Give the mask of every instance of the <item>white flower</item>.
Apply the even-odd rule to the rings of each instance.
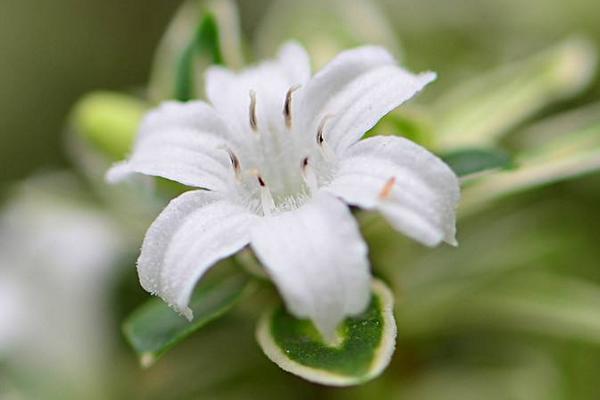
[[[290,312],[297,316],[310,318],[324,335],[330,337],[343,317],[363,312],[369,300],[370,276],[366,245],[347,204],[381,212],[396,229],[431,247],[442,242],[455,243],[455,208],[459,198],[458,180],[446,164],[423,148],[403,138],[390,136],[358,140],[386,114],[411,97],[435,78],[434,72],[414,75],[399,67],[389,53],[379,47],[364,47],[343,52],[312,78],[308,55],[299,45],[291,43],[283,47],[276,59],[238,73],[219,67],[210,68],[206,77],[208,103],[197,101],[184,104],[168,102],[152,112],[144,119],[131,159],[110,169],[108,181],[117,181],[135,172],[163,177],[206,190],[190,191],[173,200],[147,231],[138,263],[141,284],[148,291],[158,295],[187,318],[192,318],[188,303],[195,284],[215,262],[231,255],[249,244],[277,286]]]
[[[114,222],[102,211],[78,199],[82,197],[75,177],[64,173],[53,173],[30,178],[13,189],[13,194],[0,211],[0,358],[17,371],[37,372],[43,375],[49,385],[61,386],[62,394],[66,386],[89,389],[86,385],[99,383],[107,365],[112,343],[108,327],[110,319],[106,311],[108,293],[115,275],[117,263],[124,251],[120,235]]]

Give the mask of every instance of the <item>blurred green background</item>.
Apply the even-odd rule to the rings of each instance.
[[[105,89],[126,90],[141,86],[147,81],[153,52],[167,24],[179,2],[162,0],[66,0],[48,1],[26,0],[1,0],[0,5],[0,139],[0,182],[21,178],[38,169],[63,165],[66,161],[61,148],[62,131],[67,113],[77,99],[88,91],[101,88]]]

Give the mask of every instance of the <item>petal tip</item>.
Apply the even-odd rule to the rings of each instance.
[[[436,72],[431,71],[427,71],[420,74],[419,76],[424,82],[424,84],[427,84],[432,82],[436,80],[438,76]]]
[[[193,312],[189,307],[185,307],[180,310],[181,315],[184,316],[190,323],[193,319]]]
[[[111,167],[105,174],[105,181],[110,184],[116,184],[121,182],[129,176],[132,172],[129,166],[128,162],[124,161],[116,164]]]
[[[459,244],[455,237],[453,237],[445,239],[445,242],[450,245],[454,247],[458,247]]]

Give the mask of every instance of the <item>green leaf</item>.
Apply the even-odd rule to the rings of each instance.
[[[405,107],[403,108],[394,110],[385,116],[370,130],[363,136],[366,138],[379,135],[387,135],[402,136],[427,148],[434,147],[435,143],[434,138],[435,134],[428,116],[420,109],[414,107],[411,109]]]
[[[224,64],[231,68],[241,68],[244,63],[241,46],[239,15],[236,3],[230,0],[188,0],[183,2],[162,38],[154,57],[150,81],[148,87],[148,95],[151,102],[156,103],[173,98],[174,92],[173,86],[178,72],[182,55],[190,45],[190,41],[195,38],[201,18],[208,13],[215,16],[218,29],[218,41]],[[207,57],[196,57],[195,64],[195,72],[199,77],[207,65],[212,61],[207,53]],[[197,80],[194,87],[196,93],[202,93],[203,81]]]
[[[501,329],[513,330],[567,339],[588,341],[594,344],[600,344],[600,315],[597,311],[600,307],[600,286],[592,282],[576,277],[548,272],[536,272],[513,274],[502,281],[488,287],[474,297],[472,301],[466,303],[460,313],[462,321],[472,325],[476,323]]]
[[[180,101],[190,101],[194,96],[194,89],[195,69],[196,61],[199,56],[207,56],[212,64],[223,64],[223,58],[220,47],[219,40],[219,31],[216,17],[211,13],[206,13],[199,25],[193,39],[185,49],[182,54],[177,67],[175,87],[175,98]]]
[[[504,151],[493,149],[464,149],[451,152],[440,157],[450,166],[457,176],[462,177],[481,173],[485,171],[498,170],[511,168],[513,165],[511,157]]]
[[[200,282],[193,295],[189,305],[193,312],[194,319],[190,322],[172,310],[160,298],[153,298],[132,313],[123,324],[123,331],[127,339],[139,356],[142,366],[149,367],[168,350],[209,322],[223,315],[233,307],[252,286],[250,276],[239,267],[226,261],[214,267]]]
[[[257,339],[265,354],[281,368],[310,381],[327,385],[344,386],[359,384],[377,377],[388,366],[395,347],[396,327],[393,315],[393,294],[381,281],[374,281],[371,302],[366,311],[357,316],[346,319],[338,329],[336,343],[325,343],[312,323],[307,320],[299,320],[290,315],[281,304],[264,314],[257,328]]]
[[[599,106],[595,105],[589,110],[595,113],[595,121],[587,121],[575,130],[571,131],[558,130],[550,136],[540,135],[540,132],[550,132],[546,127],[554,125],[558,126],[563,117],[554,117],[542,122],[528,131],[522,132],[524,136],[531,136],[536,137],[538,141],[528,138],[532,143],[530,148],[521,150],[516,157],[516,162],[520,168],[514,170],[506,171],[481,179],[464,188],[460,207],[460,211],[463,216],[478,211],[492,200],[515,193],[583,175],[600,169],[600,123],[597,116]]]
[[[466,82],[462,82],[435,103],[433,113],[437,118],[438,145],[447,150],[473,146],[477,147],[493,145],[506,133],[550,104],[576,95],[589,85],[593,78],[596,67],[596,51],[593,44],[583,39],[571,39],[545,51],[513,64],[504,66],[499,69]]]

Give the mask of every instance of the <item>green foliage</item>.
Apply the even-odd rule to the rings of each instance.
[[[167,351],[187,337],[211,321],[221,316],[227,312],[240,300],[251,285],[251,278],[236,265],[226,261],[214,267],[207,276],[202,279],[195,291],[189,305],[194,315],[193,321],[188,321],[167,306],[161,299],[155,298],[150,300],[135,311],[131,315],[123,324],[123,331],[126,337],[138,355],[142,365],[146,367],[150,366]]]
[[[441,157],[453,170],[458,177],[465,177],[471,175],[479,174],[486,172],[510,168],[513,166],[511,158],[506,152],[494,149],[465,149],[451,152],[441,156]]]
[[[195,84],[194,80],[197,75],[195,69],[197,58],[201,56],[208,57],[210,63],[215,64],[223,64],[223,56],[220,48],[219,39],[219,30],[215,16],[208,12],[202,19],[193,38],[183,52],[178,63],[176,77],[174,98],[180,101],[190,101],[195,95],[194,90]]]
[[[290,315],[282,305],[267,312],[262,318],[257,331],[257,338],[265,354],[283,369],[314,382],[330,385],[344,386],[358,384],[372,379],[379,375],[388,364],[394,348],[396,329],[392,312],[393,296],[383,283],[376,281],[373,286],[373,295],[369,307],[360,315],[346,319],[337,331],[337,337],[333,343],[325,342],[310,320],[299,320]]]
[[[435,143],[434,138],[434,133],[430,121],[422,110],[412,109],[400,108],[391,112],[385,116],[370,130],[365,134],[365,138],[380,135],[392,135],[401,136],[429,148],[433,147]]]
[[[433,105],[432,111],[436,121],[439,146],[444,149],[459,149],[465,147],[479,147],[492,145],[508,132],[549,105],[577,94],[586,87],[594,76],[596,65],[596,49],[585,39],[570,39],[527,59],[504,66],[492,72],[461,83],[438,99]]]
[[[600,123],[598,119],[598,104],[588,108],[569,112],[567,116],[556,116],[540,122],[519,134],[522,142],[520,153],[516,155],[515,160],[519,167],[513,170],[500,173],[476,181],[464,189],[461,207],[464,213],[473,213],[492,200],[511,194],[586,174],[597,170],[600,166]],[[576,114],[579,119],[584,119],[586,123],[581,123],[576,126],[564,122],[571,119]],[[591,114],[593,118],[586,115]]]

